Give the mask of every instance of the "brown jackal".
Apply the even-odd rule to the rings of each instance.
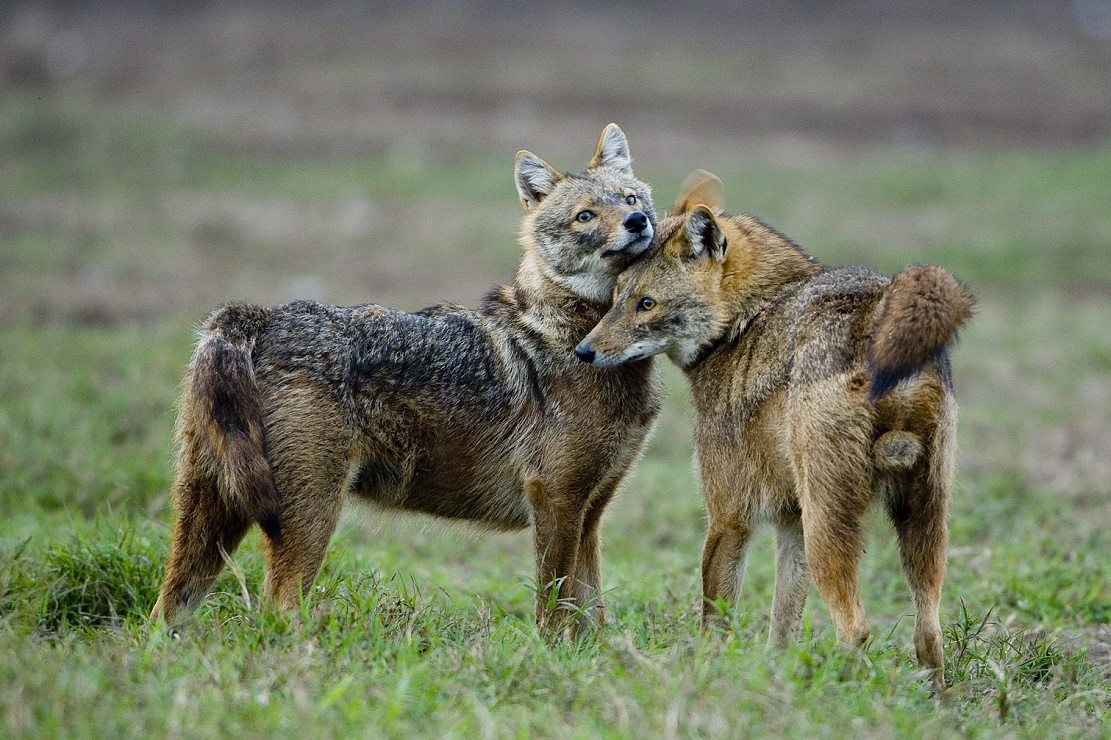
[[[444,304],[411,314],[375,305],[342,308],[301,301],[270,308],[235,303],[210,316],[185,379],[176,431],[179,450],[173,493],[178,512],[166,574],[152,617],[174,625],[196,608],[223,565],[221,550],[231,553],[254,521],[263,528],[267,565],[264,593],[287,609],[310,587],[336,526],[344,496],[351,495],[386,508],[422,512],[506,531],[534,526],[538,625],[555,632],[567,612],[550,609],[546,591],[552,583],[562,604],[582,609],[573,623],[576,631],[601,620],[599,534],[602,511],[641,449],[660,405],[650,361],[607,370],[589,367],[576,360],[572,350],[608,308],[616,275],[650,244],[657,223],[648,186],[634,177],[626,137],[613,123],[605,129],[589,167],[576,174],[560,174],[530,152],[518,153],[514,175],[525,212],[521,233],[523,255],[514,285],[493,290],[476,310]]]
[[[777,535],[776,574],[769,643],[783,643],[798,630],[811,574],[831,611],[839,640],[859,646],[869,632],[858,587],[858,561],[863,548],[862,518],[870,501],[882,500],[898,532],[904,569],[917,609],[914,639],[919,662],[941,680],[942,642],[938,611],[946,558],[948,505],[953,474],[956,414],[946,346],[973,309],[972,295],[946,271],[934,266],[911,266],[892,280],[861,268],[826,268],[756,218],[721,214],[720,180],[701,171],[692,176],[675,209],[660,225],[657,245],[619,278],[614,306],[575,351],[594,366],[614,367],[665,352],[688,376],[697,413],[696,447],[710,523],[703,557],[704,621],[713,615],[717,598],[735,602],[752,527],[761,519],[773,522]]]

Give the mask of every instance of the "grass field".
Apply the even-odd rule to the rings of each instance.
[[[710,146],[682,166],[638,143],[636,121],[625,122],[641,177],[654,184],[658,207],[667,206],[689,168],[717,169],[730,206],[762,216],[828,264],[859,263],[892,272],[913,261],[942,263],[975,288],[981,303],[954,352],[961,451],[943,606],[947,693],[935,697],[913,661],[911,606],[892,530],[876,513],[860,578],[875,637],[859,654],[836,648],[827,610],[812,588],[802,643],[786,651],[764,651],[773,580],[772,537],[764,530],[752,547],[742,598],[727,614],[733,628],[700,635],[698,576],[705,514],[691,464],[690,405],[681,375],[666,367],[667,403],[646,455],[606,514],[603,551],[610,622],[596,639],[575,645],[543,643],[532,628],[532,547],[527,533],[503,536],[355,507],[346,512],[324,568],[297,621],[272,612],[257,599],[264,573],[255,535],[250,535],[188,629],[176,640],[147,625],[169,540],[173,404],[198,323],[213,305],[232,298],[274,303],[304,296],[335,303],[380,302],[411,309],[446,298],[472,304],[490,286],[513,278],[518,208],[511,178],[512,150],[415,155],[405,148],[340,157],[326,151],[277,156],[203,135],[164,110],[93,99],[65,85],[38,91],[0,86],[0,734],[13,737],[149,736],[487,736],[1086,737],[1106,735],[1111,717],[1111,366],[1111,144],[1091,143],[906,152],[887,146],[860,146],[813,158],[749,155],[718,159]],[[529,141],[529,147],[565,170],[582,165],[606,119],[583,127],[577,155]]]

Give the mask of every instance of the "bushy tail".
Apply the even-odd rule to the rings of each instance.
[[[269,309],[241,304],[229,304],[213,315],[193,358],[186,396],[198,441],[206,445],[221,491],[229,503],[259,523],[266,535],[275,543],[281,540],[279,499],[269,462],[265,455],[263,438],[264,418],[261,395],[256,382],[251,352],[256,336],[269,322]]]
[[[946,270],[933,265],[912,265],[897,275],[887,288],[885,304],[876,326],[867,359],[872,378],[870,397],[873,402],[877,401],[900,382],[914,374],[926,363],[938,356],[955,336],[960,326],[971,316],[975,300],[970,291]]]

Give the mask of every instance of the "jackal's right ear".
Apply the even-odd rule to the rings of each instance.
[[[521,151],[516,154],[515,167],[515,176],[516,186],[522,203],[526,211],[530,210],[537,205],[551,192],[562,177],[562,175],[537,156],[527,151]]]
[[[694,207],[685,225],[685,233],[690,249],[690,257],[697,259],[708,257],[718,261],[723,260],[727,246],[727,238],[725,233],[713,212],[706,205],[699,204]]]
[[[610,123],[604,129],[589,167],[609,166],[622,170],[630,170],[632,161],[627,139],[621,129],[614,123]]]
[[[691,173],[684,182],[674,207],[673,214],[685,213],[691,211],[697,204],[702,204],[714,209],[720,210],[724,208],[723,193],[723,186],[721,180],[713,174],[707,171],[699,169]]]

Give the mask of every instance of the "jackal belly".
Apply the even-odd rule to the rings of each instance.
[[[530,506],[524,494],[525,453],[509,440],[487,445],[477,440],[426,439],[399,455],[387,457],[378,455],[356,459],[350,472],[348,489],[351,494],[383,508],[423,513],[450,519],[463,520],[497,529],[512,530],[528,527],[530,520]]]

